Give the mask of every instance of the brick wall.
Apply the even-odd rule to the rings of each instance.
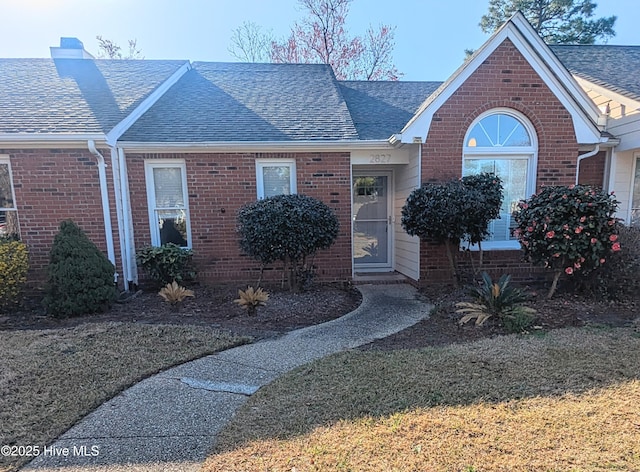
[[[606,156],[606,151],[601,151],[593,156],[582,160],[580,163],[578,183],[582,185],[588,185],[600,188],[603,188],[603,183],[605,170]]]
[[[318,277],[323,280],[343,280],[351,277],[350,208],[350,153],[198,153],[176,154],[131,154],[127,158],[136,245],[138,249],[150,243],[150,234],[144,168],[144,159],[185,159],[194,256],[201,279],[211,282],[221,281],[256,282],[260,264],[241,253],[236,232],[236,215],[241,206],[257,199],[255,159],[260,158],[283,158],[296,160],[297,192],[320,199],[337,212],[341,227],[335,246],[326,251],[320,251],[315,260],[318,270]],[[281,278],[281,270],[266,272],[266,278]]]
[[[6,154],[10,156],[21,237],[28,247],[30,268],[28,276],[29,282],[33,288],[41,287],[46,278],[46,268],[48,264],[51,245],[62,220],[71,219],[79,225],[106,256],[106,244],[98,170],[96,159],[88,150],[58,149],[35,149],[33,150],[0,150],[0,154]],[[117,237],[111,170],[108,165],[107,177],[112,215],[112,226]],[[119,250],[116,239],[116,256]],[[103,151],[103,155],[109,156],[108,151]]]
[[[546,86],[543,81],[509,40],[505,40],[434,114],[430,130],[423,148],[422,182],[439,182],[461,177],[462,173],[462,153],[464,136],[472,123],[483,112],[500,107],[512,108],[527,117],[534,127],[538,141],[538,167],[536,184],[538,188],[543,185],[568,185],[574,183],[578,149],[570,114]],[[449,266],[444,249],[440,246],[423,244],[421,255],[421,283],[451,282]],[[525,278],[531,267],[519,261],[520,251],[492,251],[489,257],[493,269],[497,272],[503,270]]]

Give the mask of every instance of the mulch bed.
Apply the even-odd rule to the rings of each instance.
[[[46,316],[42,309],[33,303],[30,309],[0,316],[0,330],[73,327],[83,323],[117,321],[142,323],[206,325],[225,331],[258,339],[277,336],[292,330],[337,318],[355,309],[361,302],[360,293],[352,287],[340,285],[317,285],[303,293],[293,293],[269,286],[270,298],[266,305],[260,308],[257,316],[250,316],[232,300],[238,297],[238,286],[194,286],[195,298],[187,298],[178,312],[173,310],[154,292],[139,292],[128,299],[115,304],[109,312],[66,319],[57,319]],[[471,322],[463,326],[458,324],[461,315],[455,313],[455,303],[465,299],[464,291],[456,288],[423,290],[421,295],[436,305],[430,318],[396,334],[376,341],[361,348],[381,350],[409,349],[474,341],[479,339],[507,334],[506,330],[493,318],[478,328]],[[551,300],[545,300],[546,291],[530,291],[533,295],[529,305],[539,311],[532,330],[544,330],[585,325],[624,326],[640,326],[640,295],[622,304],[595,300],[588,300],[583,297],[560,292]]]

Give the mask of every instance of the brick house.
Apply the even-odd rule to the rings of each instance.
[[[445,82],[373,82],[337,81],[327,65],[94,60],[77,40],[63,39],[60,48],[52,48],[52,59],[0,59],[0,223],[3,232],[18,232],[30,249],[31,280],[42,281],[51,243],[61,219],[73,218],[114,263],[123,288],[138,282],[135,249],[171,241],[193,249],[200,274],[207,281],[254,281],[259,265],[240,253],[235,227],[237,210],[247,202],[275,194],[297,192],[319,198],[335,210],[342,227],[336,244],[316,258],[321,279],[344,280],[361,273],[394,272],[419,283],[447,280],[450,276],[443,250],[407,235],[400,225],[400,211],[409,193],[423,182],[441,181],[480,171],[495,171],[505,180],[506,196],[501,218],[492,224],[492,238],[484,244],[486,262],[494,269],[524,276],[532,269],[520,262],[519,246],[509,232],[513,205],[543,185],[587,183],[615,191],[622,202],[618,216],[630,223],[638,222],[640,205],[640,81],[640,46],[546,46],[520,13],[515,15]]]

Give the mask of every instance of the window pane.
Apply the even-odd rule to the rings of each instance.
[[[636,166],[634,180],[633,192],[633,196],[632,209],[640,209],[640,159],[636,159]]]
[[[262,166],[264,193],[264,197],[269,197],[277,195],[289,195],[291,192],[291,170],[290,166]]]
[[[170,210],[157,210],[158,219],[157,217],[160,236],[160,244],[173,243],[179,246],[184,247],[188,246],[187,241],[186,214],[181,210],[174,211]]]
[[[515,223],[512,219],[511,215],[516,211],[518,202],[526,197],[526,192],[528,159],[465,159],[463,167],[463,175],[471,175],[483,172],[490,172],[494,173],[501,178],[503,186],[503,201],[500,213],[500,219],[494,220],[491,224],[489,228],[492,233],[487,241],[498,241],[511,240],[516,239],[511,236],[511,230]]]
[[[181,168],[167,167],[169,168],[154,168],[153,171],[156,207],[161,208],[181,208],[185,206],[182,182]]]
[[[0,208],[12,209],[15,208],[14,204],[10,178],[9,165],[5,163],[0,163]]]
[[[502,114],[494,114],[484,118],[473,127],[467,138],[466,146],[471,147],[501,147],[505,146],[514,147],[520,147],[531,146],[531,139],[524,125],[518,120],[510,115]]]
[[[6,211],[0,211],[0,236],[14,235],[19,236],[19,230],[17,212],[8,210]]]

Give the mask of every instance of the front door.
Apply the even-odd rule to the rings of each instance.
[[[371,172],[353,173],[353,248],[354,268],[358,271],[380,271],[391,270],[392,266],[391,255],[391,203],[390,194],[391,172]]]

